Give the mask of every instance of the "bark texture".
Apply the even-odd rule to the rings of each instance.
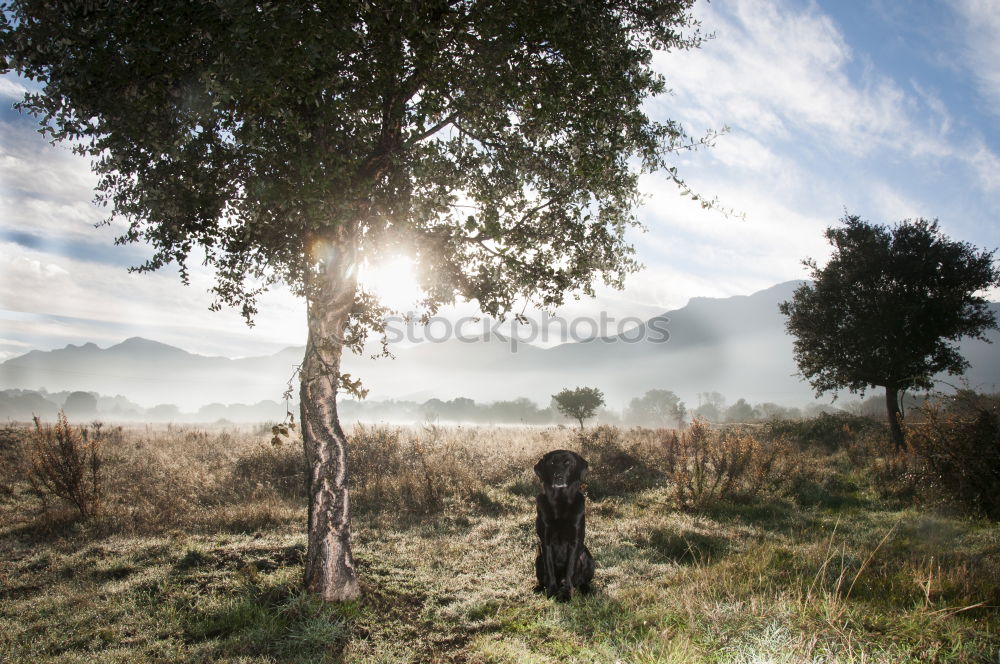
[[[898,451],[904,449],[905,445],[905,439],[903,430],[901,424],[901,412],[898,400],[898,396],[899,390],[894,386],[886,386],[885,391],[887,412],[890,429],[891,437],[894,447]]]
[[[300,398],[302,431],[307,465],[309,497],[308,524],[308,545],[305,564],[305,588],[327,601],[344,601],[357,598],[360,594],[352,554],[348,484],[349,473],[347,441],[338,419],[336,401],[345,331],[354,302],[356,287],[356,252],[352,243],[339,238],[326,242],[322,249],[325,255],[318,269],[310,275],[308,302],[309,335],[301,372]]]

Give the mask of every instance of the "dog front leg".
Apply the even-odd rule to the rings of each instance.
[[[562,601],[568,601],[571,597],[579,548],[578,544],[574,543],[570,548],[565,569],[565,577],[559,585],[557,600]]]
[[[555,595],[558,589],[558,581],[555,568],[555,563],[553,549],[553,545],[549,543],[543,546],[545,556],[546,588],[546,596],[551,597]]]

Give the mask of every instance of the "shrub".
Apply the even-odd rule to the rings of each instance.
[[[581,430],[576,434],[575,441],[580,454],[588,461],[589,471],[586,482],[589,496],[595,499],[643,490],[664,481],[668,475],[655,465],[654,447],[648,445],[638,436],[634,435],[631,443],[626,445],[622,439],[621,430],[615,426],[601,425],[589,430]]]
[[[770,420],[763,426],[763,432],[766,437],[774,439],[784,438],[793,440],[803,447],[818,446],[830,451],[845,448],[860,437],[878,435],[884,437],[887,430],[884,424],[867,417],[845,413],[830,414],[822,412],[818,417],[800,420],[782,419]]]
[[[366,426],[358,424],[352,432],[350,447],[350,464],[352,493],[352,504],[361,512],[425,514],[441,511],[449,501],[467,499],[484,490],[488,481],[483,471],[490,466],[471,446],[461,444],[455,437],[444,435],[444,429],[434,425],[425,426],[416,436],[403,429],[381,426]]]
[[[60,411],[55,425],[43,425],[38,417],[34,418],[35,430],[29,440],[26,451],[27,477],[33,489],[42,498],[44,507],[48,496],[54,496],[74,504],[84,520],[93,516],[99,511],[102,483],[100,447],[101,439],[101,423],[95,423],[92,430],[70,427],[64,412]]]
[[[674,497],[680,507],[687,508],[700,506],[712,500],[737,496],[751,496],[779,486],[789,475],[781,463],[783,450],[779,441],[764,444],[745,427],[729,427],[721,431],[713,431],[704,420],[697,419],[680,436],[673,434],[663,442],[663,462],[671,477]]]
[[[1000,519],[1000,416],[994,403],[989,406],[974,404],[966,408],[952,406],[945,411],[933,405],[923,408],[924,421],[909,428],[909,444],[912,454],[917,460],[927,489],[968,508],[981,512],[993,519]]]
[[[306,485],[307,479],[304,455],[301,446],[290,446],[258,445],[243,453],[237,458],[233,466],[231,479],[237,494],[251,494],[260,489],[268,489],[285,498],[294,499],[307,497]]]

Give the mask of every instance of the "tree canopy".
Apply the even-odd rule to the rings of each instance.
[[[328,249],[322,240],[336,228],[350,227],[360,241],[358,262],[400,250],[416,258],[430,308],[460,297],[475,300],[491,316],[506,313],[518,297],[529,296],[542,306],[558,306],[567,290],[589,291],[596,275],[615,285],[637,266],[623,233],[634,224],[637,173],[667,166],[664,155],[690,142],[676,122],[652,122],[641,105],[647,97],[664,92],[665,80],[649,67],[653,49],[694,47],[701,37],[680,33],[691,24],[686,2],[536,2],[532,0],[304,3],[185,0],[164,5],[126,2],[88,3],[23,0],[4,3],[2,49],[5,65],[44,85],[19,105],[38,116],[51,139],[73,141],[79,151],[93,156],[101,200],[127,227],[120,242],[148,242],[155,254],[138,269],[151,270],[197,257],[216,269],[216,303],[237,306],[251,319],[260,290],[281,279],[303,294],[309,272]]]
[[[997,321],[981,291],[1000,285],[1000,271],[995,264],[993,251],[979,250],[967,243],[952,240],[942,233],[936,220],[905,220],[891,227],[868,222],[849,214],[842,219],[842,226],[828,228],[825,235],[835,251],[826,266],[820,268],[814,260],[805,260],[814,281],[798,287],[791,300],[780,304],[780,311],[787,316],[786,328],[795,337],[794,354],[801,373],[819,393],[843,389],[863,393],[868,386],[886,387],[888,414],[896,443],[902,445],[902,432],[898,422],[898,392],[910,389],[929,389],[937,373],[961,374],[969,364],[958,352],[957,341],[963,337],[984,339],[984,330],[997,328]]]

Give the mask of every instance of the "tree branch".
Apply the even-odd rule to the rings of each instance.
[[[447,126],[452,124],[458,118],[459,114],[457,111],[452,113],[436,124],[413,136],[404,145],[404,149],[408,149],[412,147],[427,138],[435,134]]]

